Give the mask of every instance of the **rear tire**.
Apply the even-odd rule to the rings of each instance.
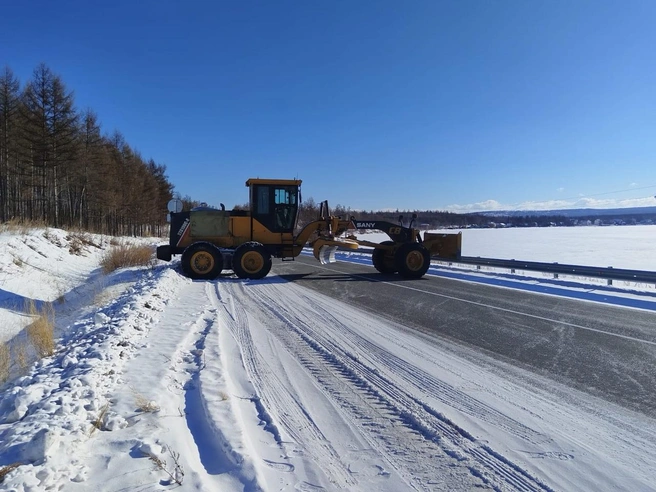
[[[423,277],[430,267],[430,253],[423,245],[416,243],[407,243],[400,246],[395,255],[395,263],[399,273],[403,278],[412,279],[417,279]]]
[[[249,242],[241,245],[235,250],[232,261],[233,270],[239,278],[254,279],[260,279],[266,276],[272,268],[272,260],[270,254],[263,245],[257,242]]]
[[[372,263],[376,270],[384,274],[395,274],[398,270],[395,263],[394,250],[380,249],[376,248],[372,254]],[[383,241],[380,245],[394,245],[394,241]]]
[[[223,259],[221,251],[210,243],[203,242],[199,242],[193,244],[186,248],[182,254],[181,261],[182,270],[186,276],[192,279],[197,279],[210,280],[215,278],[219,275],[223,268]]]

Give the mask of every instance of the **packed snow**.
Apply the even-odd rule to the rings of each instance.
[[[0,488],[19,491],[62,490],[66,491],[189,490],[217,491],[350,490],[356,491],[445,490],[656,490],[656,424],[653,420],[446,342],[430,341],[401,327],[286,281],[272,273],[262,281],[243,281],[227,274],[211,282],[191,281],[180,274],[178,261],[102,274],[98,262],[113,243],[130,240],[37,229],[0,233],[0,339],[14,349],[25,339],[25,329],[32,320],[23,307],[26,302],[53,303],[58,344],[56,353],[22,368],[13,364],[10,378],[0,389]],[[656,270],[656,226],[566,228],[463,231],[463,255]]]

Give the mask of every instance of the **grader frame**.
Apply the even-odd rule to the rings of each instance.
[[[170,231],[169,244],[157,247],[157,258],[170,262],[173,255],[181,254],[182,271],[189,277],[196,279],[214,279],[225,269],[232,269],[239,278],[258,279],[268,275],[272,265],[272,257],[290,261],[298,256],[306,245],[310,245],[316,258],[323,263],[335,262],[335,251],[339,248],[355,250],[362,246],[374,248],[372,260],[377,270],[383,273],[397,273],[406,278],[420,278],[428,271],[431,254],[454,258],[460,255],[461,238],[459,234],[424,234],[423,240],[418,230],[412,227],[416,215],[408,226],[382,221],[360,221],[353,217],[345,218],[330,215],[327,200],[321,203],[319,217],[306,225],[296,234],[300,197],[301,180],[291,180],[251,178],[245,182],[249,190],[249,210],[233,210],[202,208],[182,211],[179,201],[172,200],[169,206]],[[390,241],[375,243],[357,238],[354,234],[346,235],[347,230],[378,229],[388,234]]]

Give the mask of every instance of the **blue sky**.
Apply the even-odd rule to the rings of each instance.
[[[169,178],[180,193],[216,205],[221,201],[229,207],[247,202],[247,177],[302,178],[304,196],[361,209],[448,209],[456,211],[501,208],[555,208],[574,206],[656,205],[656,1],[435,0],[221,1],[115,0],[111,2],[25,0],[4,3],[0,23],[0,65],[9,65],[24,84],[39,62],[45,62],[75,92],[77,107],[96,110],[105,132],[121,131],[128,142],[145,156],[167,166]]]

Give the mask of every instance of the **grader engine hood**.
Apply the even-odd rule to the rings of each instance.
[[[191,233],[192,237],[219,237],[229,235],[229,212],[217,210],[192,211],[190,219]]]

